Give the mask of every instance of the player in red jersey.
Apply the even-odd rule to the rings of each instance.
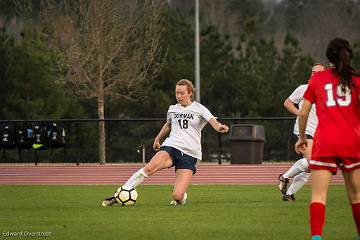
[[[304,96],[305,100],[300,113],[299,122],[300,136],[295,146],[297,153],[304,152],[307,146],[305,131],[306,124],[311,105],[315,104],[317,109],[318,125],[315,134],[310,165],[312,181],[312,192],[310,208],[310,223],[312,240],[321,240],[323,228],[325,220],[325,208],[327,197],[328,186],[330,182],[332,174],[336,174],[338,168],[342,171],[344,178],[349,201],[351,205],[354,218],[358,233],[358,239],[360,240],[360,102],[360,76],[351,66],[352,51],[349,43],[346,39],[334,38],[329,44],[326,51],[326,55],[333,67],[325,71],[314,74],[310,81],[308,88]]]

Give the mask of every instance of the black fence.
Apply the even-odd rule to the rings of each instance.
[[[52,119],[30,120],[0,120],[0,135],[3,137],[5,125],[11,125],[16,133],[25,126],[33,127],[33,134],[36,134],[34,127],[40,125],[46,130],[47,138],[48,143],[27,147],[19,147],[17,142],[11,147],[1,146],[2,156],[0,159],[0,163],[72,163],[76,164],[85,163],[99,163],[99,155],[98,144],[99,140],[98,129],[98,121],[105,121],[106,131],[106,163],[125,163],[148,162],[153,155],[152,144],[155,137],[165,122],[165,119],[159,118],[134,118],[130,119]],[[294,147],[295,139],[293,133],[294,117],[269,117],[267,118],[219,118],[220,121],[229,125],[236,124],[256,124],[264,126],[266,138],[263,155],[265,161],[288,161],[297,159],[298,157],[294,151]],[[230,161],[231,155],[229,134],[219,134],[207,125],[202,132],[203,161],[208,162],[225,163]],[[54,133],[51,133],[51,126],[55,123],[58,129],[58,134],[64,138],[64,144],[56,144],[59,142],[54,142]],[[15,140],[19,141],[19,137],[15,135]]]

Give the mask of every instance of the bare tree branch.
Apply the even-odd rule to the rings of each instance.
[[[41,7],[41,16],[44,38],[48,41],[49,45],[61,60],[57,65],[67,73],[63,79],[59,79],[58,82],[80,96],[88,98],[97,97],[99,119],[104,118],[104,112],[105,96],[112,96],[132,100],[142,97],[139,93],[146,82],[151,80],[158,75],[161,66],[160,55],[160,36],[162,29],[161,24],[164,14],[166,1],[162,0],[145,0],[141,1],[121,0],[63,0],[60,5],[54,0],[43,0]],[[103,122],[99,125],[100,161],[105,163],[105,135]]]

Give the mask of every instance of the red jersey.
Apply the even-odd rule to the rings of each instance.
[[[305,99],[316,105],[316,110],[319,122],[314,137],[314,142],[312,152],[312,157],[337,157],[360,158],[360,106],[359,102],[360,94],[360,77],[352,77],[353,86],[344,93],[341,90],[341,86],[339,86],[339,77],[336,77],[329,69],[315,74],[311,77],[307,90],[304,95]]]

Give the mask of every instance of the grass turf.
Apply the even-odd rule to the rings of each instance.
[[[183,206],[169,206],[172,186],[138,186],[139,197],[135,207],[115,207],[105,208],[100,205],[102,199],[117,188],[113,186],[0,186],[0,239],[12,239],[5,236],[10,232],[51,232],[50,236],[41,239],[119,239],[123,240],[134,239],[152,239],[156,240],[167,239],[175,240],[180,239],[217,239],[241,239],[248,240],[262,239],[266,240],[309,239],[308,216],[309,187],[305,187],[296,196],[296,202],[283,202],[277,189],[273,186],[191,186],[188,192],[189,196],[187,204]],[[324,239],[341,240],[355,240],[356,232],[350,208],[347,201],[344,186],[330,186]],[[29,239],[29,237],[19,236],[13,239]]]

